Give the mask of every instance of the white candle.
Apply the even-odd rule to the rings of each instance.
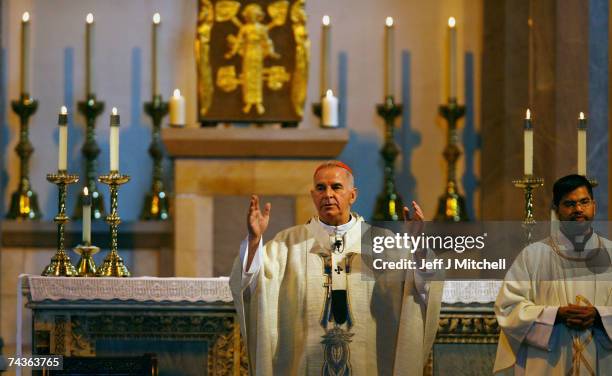
[[[67,171],[67,108],[64,106],[62,106],[58,117],[59,133],[58,163],[58,171]]]
[[[172,96],[169,101],[169,107],[170,125],[177,126],[184,126],[186,122],[185,119],[185,98],[181,94],[179,89],[175,89]]]
[[[578,174],[586,177],[587,171],[587,137],[586,130],[587,126],[585,117],[583,112],[580,112],[579,116],[578,131],[578,153],[577,157],[578,165]]]
[[[88,98],[93,93],[92,76],[91,72],[93,71],[92,66],[92,50],[93,28],[94,18],[92,13],[88,13],[86,17],[85,44],[85,93]]]
[[[457,74],[457,66],[456,55],[457,51],[456,40],[456,21],[454,17],[450,17],[448,21],[448,26],[449,42],[448,46],[449,60],[449,98],[453,99],[457,98],[456,94],[457,86],[456,78]]]
[[[91,196],[89,195],[88,188],[84,186],[83,193],[83,206],[82,210],[83,216],[82,241],[84,245],[91,245]]]
[[[393,85],[394,81],[394,34],[393,17],[387,17],[385,23],[385,27],[384,60],[384,99],[390,96],[394,96],[394,89]]]
[[[161,21],[161,17],[159,13],[155,13],[153,17],[152,30],[152,39],[151,62],[152,66],[151,70],[152,78],[152,93],[153,97],[159,95],[159,86],[157,78],[158,59],[157,42],[157,30]]]
[[[326,14],[322,19],[322,27],[321,50],[320,93],[321,97],[325,96],[327,91],[330,87],[329,83],[330,79],[330,70],[331,66],[330,59],[331,58],[330,51],[331,46],[330,37],[330,30],[331,26],[330,21],[330,17]]]
[[[116,107],[112,107],[112,113],[110,119],[110,170],[113,172],[119,172],[119,133],[120,117]]]
[[[29,94],[29,44],[30,16],[29,12],[24,12],[22,16],[21,31],[21,41],[20,48],[21,67],[20,75],[21,73],[20,82],[20,94]]]
[[[524,125],[524,175],[533,175],[533,126],[531,120],[531,113],[529,109],[527,109],[526,114]]]
[[[325,97],[322,98],[322,121],[321,123],[323,127],[338,127],[338,98],[334,96],[331,89],[327,91]]]

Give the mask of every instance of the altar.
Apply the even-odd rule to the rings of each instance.
[[[34,355],[56,354],[66,357],[98,357],[155,355],[158,361],[160,375],[248,375],[248,363],[233,305],[227,277],[213,278],[71,278],[22,275],[19,280],[26,307],[32,311],[32,338],[24,338],[18,322],[18,354],[30,339]],[[479,374],[491,372],[499,331],[491,306],[500,285],[500,281],[446,281],[437,338],[426,370],[428,375],[444,375],[455,369],[464,369],[466,374]]]

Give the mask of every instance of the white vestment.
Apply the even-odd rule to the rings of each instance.
[[[612,343],[609,338],[612,331],[612,271],[610,264],[612,257],[612,242],[594,233],[586,243],[582,252],[576,252],[572,244],[560,231],[549,238],[529,245],[519,254],[507,274],[495,304],[495,312],[501,329],[494,371],[518,375],[603,375],[612,373]],[[594,305],[601,317],[602,325],[597,325],[588,330],[580,331],[568,328],[564,323],[555,323],[558,308],[571,304]]]
[[[230,281],[235,305],[240,321],[242,335],[248,348],[251,373],[257,375],[321,375],[325,363],[323,339],[326,332],[321,323],[326,299],[324,259],[332,255],[333,238],[314,217],[309,223],[293,227],[279,233],[263,247],[261,271],[253,274],[252,280],[244,280],[242,260],[238,257],[234,265]],[[405,272],[405,281],[394,278],[364,276],[372,266],[361,254],[361,227],[364,223],[362,217],[356,216],[356,223],[343,235],[343,254],[351,259],[350,272],[346,273],[346,292],[352,323],[349,344],[351,375],[420,375],[433,344],[438,325],[442,288],[442,282],[430,281],[426,304],[417,290],[413,271]]]

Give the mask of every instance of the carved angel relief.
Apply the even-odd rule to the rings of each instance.
[[[205,123],[224,121],[241,121],[297,123],[302,117],[306,92],[309,57],[309,45],[304,7],[304,0],[267,2],[263,1],[253,2],[226,0],[200,0],[200,7],[195,49],[198,66],[198,103],[200,120]]]

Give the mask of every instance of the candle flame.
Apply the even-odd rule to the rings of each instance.
[[[88,24],[92,24],[94,21],[94,17],[92,13],[88,13],[86,17],[86,21]]]
[[[394,21],[392,17],[386,17],[386,18],[385,22],[387,27],[389,27],[393,26]]]
[[[29,11],[28,13],[27,11],[23,13],[22,17],[22,21],[25,22],[29,22],[30,18],[30,16]]]
[[[176,88],[173,93],[173,96],[176,97],[180,97],[181,95],[180,90],[177,88]]]
[[[454,28],[456,25],[456,21],[454,17],[450,17],[448,20],[448,25],[450,28]]]
[[[117,115],[118,113],[118,111],[116,107],[113,107],[112,110],[112,115]]]
[[[583,112],[580,112],[579,115],[579,120],[584,120],[585,118],[585,116]]]
[[[330,17],[328,15],[324,15],[322,19],[322,22],[324,26],[329,26],[330,24]]]
[[[87,187],[84,187],[83,192],[84,195],[87,196],[89,195],[89,192]]]
[[[153,23],[158,24],[161,22],[161,17],[159,13],[155,13],[153,16]]]
[[[61,106],[60,113],[62,115],[67,115],[67,107],[65,106]]]
[[[326,92],[326,97],[332,97],[333,95],[333,91],[330,89],[329,88]]]
[[[531,120],[531,113],[530,109],[527,109],[526,111],[526,115],[525,119],[527,120]]]

